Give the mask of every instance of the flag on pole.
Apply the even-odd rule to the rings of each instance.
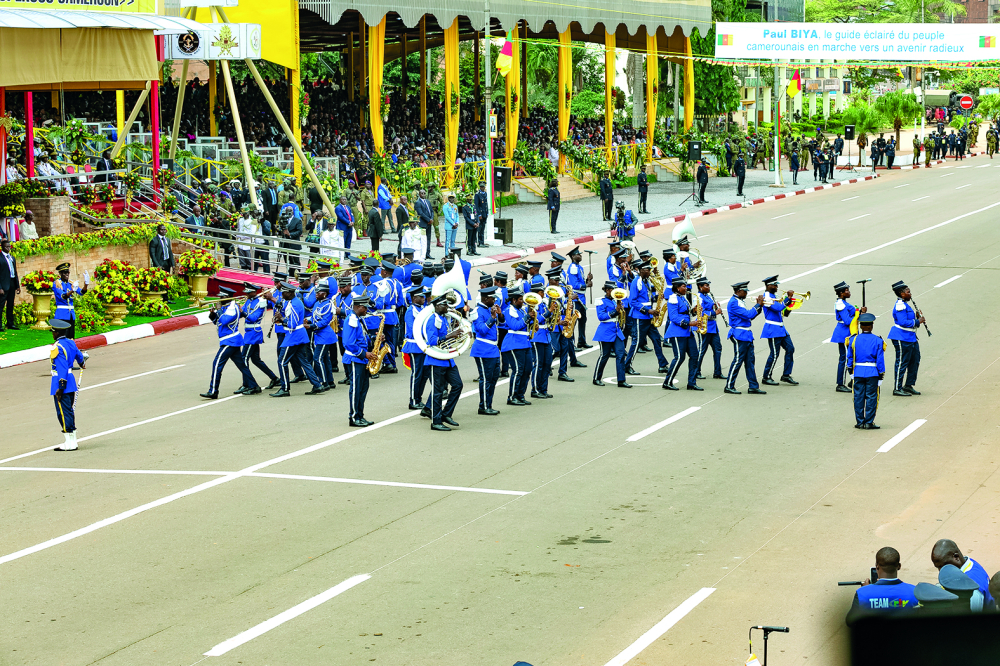
[[[496,67],[500,74],[504,76],[508,75],[512,66],[512,62],[513,46],[511,40],[511,34],[508,33],[502,48],[496,62]]]
[[[794,97],[802,91],[802,87],[800,74],[800,70],[796,69],[794,74],[789,82],[787,89],[787,95],[790,97]]]

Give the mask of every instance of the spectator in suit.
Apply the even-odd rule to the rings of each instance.
[[[380,218],[382,219],[383,233],[387,225],[390,231],[394,231],[392,217],[392,196],[385,182],[380,182],[377,191],[377,205],[380,211]]]
[[[168,273],[172,273],[174,265],[174,257],[172,251],[171,241],[166,237],[166,226],[160,223],[157,227],[157,232],[153,239],[149,242],[149,254],[151,267],[162,269]],[[163,300],[169,303],[168,294],[163,294]]]
[[[410,220],[408,208],[408,198],[404,195],[400,197],[400,201],[395,211],[398,236],[401,241],[402,233],[409,228],[409,222]],[[398,251],[401,251],[401,242]]]
[[[383,235],[382,216],[379,207],[371,207],[368,212],[368,234],[371,244],[372,251],[378,252],[380,241]]]
[[[339,203],[335,210],[336,218],[336,230],[343,234],[344,242],[343,248],[350,249],[352,240],[352,235],[354,227],[354,219],[353,214],[345,196],[340,196]],[[311,199],[311,195],[314,190],[310,190],[310,203],[312,203]]]
[[[300,250],[301,246],[297,243],[287,241],[297,241],[301,238],[303,230],[302,220],[301,215],[297,216],[295,214],[297,208],[293,203],[283,208],[282,212],[283,230],[282,234],[286,240],[282,243],[282,247],[289,250]],[[289,276],[293,277],[301,267],[301,255],[289,253],[285,253],[286,265],[287,263]]]
[[[477,232],[478,244],[481,246],[485,245],[485,231],[487,224],[490,209],[488,197],[486,190],[486,183],[482,180],[479,184],[479,190],[474,196],[474,211],[477,223]]]
[[[107,151],[102,152],[101,157],[96,164],[96,171],[101,172],[114,170],[115,167],[110,158],[110,152],[106,150]],[[114,174],[100,174],[94,177],[94,183],[100,183],[115,182],[116,178]]]
[[[263,207],[264,217],[267,221],[272,229],[274,229],[277,221],[280,208],[278,194],[273,181],[269,181],[263,193]]]
[[[434,216],[433,210],[427,198],[427,194],[425,190],[420,190],[417,201],[415,204],[415,211],[418,217],[418,225],[420,229],[424,231],[427,237],[427,254],[426,259],[432,259],[430,252],[431,233],[433,228]]]
[[[14,319],[14,304],[16,295],[20,293],[20,286],[15,259],[11,254],[11,242],[5,238],[0,244],[0,317],[6,312],[6,329],[17,330],[18,328]],[[4,330],[3,321],[0,319],[0,331]]]
[[[196,203],[193,208],[193,214],[185,220],[185,224],[193,226],[204,227],[207,223],[205,216],[203,216],[201,207]]]
[[[480,254],[477,250],[476,240],[478,233],[478,227],[485,223],[479,221],[478,216],[475,215],[472,207],[466,202],[461,209],[467,233],[467,254],[475,256]],[[454,195],[449,195],[449,203],[454,204]]]

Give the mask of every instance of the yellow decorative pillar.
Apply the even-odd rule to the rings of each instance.
[[[290,84],[289,88],[290,104],[290,124],[296,139],[301,146],[301,129],[302,125],[300,115],[300,94],[301,90],[300,69],[294,69],[290,71]],[[302,182],[302,165],[296,153],[293,158],[293,175],[295,176],[297,185],[301,186]]]
[[[426,41],[426,15],[420,19],[420,31],[419,35],[420,49],[420,64],[419,87],[420,109],[420,125],[421,129],[426,129],[427,123],[427,110],[426,105],[427,81],[426,76],[427,72],[426,61],[427,48]]]
[[[368,50],[366,42],[366,25],[364,19],[359,12],[360,72],[360,83],[359,87],[362,104],[360,123],[363,128],[367,126],[367,115],[364,110],[364,105],[366,101],[370,103],[370,99],[367,98],[367,90]]]
[[[612,95],[615,78],[616,34],[606,32],[605,37],[605,128],[604,132],[606,151],[606,158],[610,165],[613,158],[612,153],[612,142],[613,120],[616,99]]]
[[[520,109],[526,101],[519,98],[521,61],[520,54],[521,46],[516,27],[512,32],[512,53],[511,68],[505,78],[506,90],[506,116],[505,120],[506,132],[505,158],[512,160],[518,137],[518,129],[520,117]]]
[[[571,34],[568,26],[566,31],[559,34],[558,71],[558,90],[557,95],[558,117],[558,139],[560,143],[567,140],[568,136],[569,119],[572,101],[572,57]],[[560,150],[559,165],[559,173],[565,172],[565,157]]]
[[[386,18],[384,15],[379,25],[369,26],[368,33],[369,42],[368,59],[368,70],[367,74],[369,83],[368,96],[370,101],[369,108],[369,117],[375,152],[379,154],[384,154],[384,145],[382,107],[384,96],[382,91]]]
[[[218,136],[217,119],[215,110],[217,95],[217,62],[212,60],[209,64],[209,130],[211,136]]]
[[[655,33],[651,35],[647,34],[646,83],[646,162],[650,163],[652,159],[652,149],[655,133],[658,91],[658,79],[659,69],[657,39]]]
[[[119,137],[125,133],[125,90],[116,90],[116,123]]]
[[[526,20],[524,26],[521,58],[521,62],[525,63],[525,67],[522,69],[521,78],[521,97],[522,101],[521,108],[521,118],[528,118],[528,105],[527,100],[528,96],[527,91],[527,57],[528,35],[528,28]]]
[[[692,55],[692,48],[690,38],[686,36],[684,44],[684,51],[685,55],[684,66],[684,127],[685,131],[689,130],[693,125],[694,117],[695,93],[694,84],[694,71]]]
[[[354,36],[354,32],[348,33],[348,66],[347,77],[348,99],[353,102],[355,98],[355,59]]]
[[[473,70],[476,74],[474,78],[474,88],[473,92],[474,100],[474,118],[475,122],[480,122],[480,108],[482,104],[480,88],[481,84],[480,45],[480,38],[477,31],[475,32],[473,41],[474,55],[474,66]],[[492,73],[487,73],[488,77]]]
[[[460,113],[459,51],[459,25],[457,17],[450,27],[444,30],[445,65],[445,132],[446,153],[445,157],[446,167],[446,186],[451,186],[454,181]]]

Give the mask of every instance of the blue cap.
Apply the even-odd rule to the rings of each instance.
[[[859,316],[859,323],[864,324],[873,324],[876,320],[876,315],[869,313],[864,313]]]
[[[979,589],[979,585],[967,575],[954,565],[948,564],[941,568],[939,572],[939,583],[942,587],[951,592],[966,592]]]
[[[734,290],[748,289],[749,281],[745,281],[743,282],[735,283],[731,285]]]
[[[479,294],[482,296],[494,296],[498,287],[492,286],[480,289],[479,290]]]
[[[561,262],[565,262],[567,258],[562,255],[555,252],[550,252],[553,261]]]
[[[921,582],[914,586],[914,595],[920,604],[938,602],[955,601],[960,598],[956,595],[931,583]]]

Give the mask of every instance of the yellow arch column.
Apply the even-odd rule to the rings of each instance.
[[[445,185],[449,187],[453,184],[455,176],[455,161],[457,153],[457,147],[460,113],[459,45],[459,24],[456,16],[451,26],[444,30],[445,65],[445,110],[446,175]]]
[[[558,69],[558,91],[557,95],[558,115],[558,139],[560,143],[568,139],[568,129],[572,98],[572,57],[571,32],[568,25],[566,31],[559,34]],[[560,150],[559,165],[559,173],[565,172],[565,157]]]
[[[646,128],[647,132],[646,141],[646,163],[652,163],[652,149],[655,131],[658,91],[658,78],[659,70],[657,41],[655,33],[651,35],[647,34],[646,83]]]
[[[369,71],[367,72],[369,88],[368,92],[369,102],[369,120],[375,151],[380,154],[384,154],[384,144],[383,123],[381,106],[383,101],[382,92],[385,32],[387,20],[384,15],[381,22],[368,28],[369,48],[368,57]]]
[[[301,145],[300,97],[301,87],[300,73],[301,63],[299,13],[298,0],[292,0],[292,25],[295,67],[291,71],[289,91],[290,98],[289,102],[291,127],[297,142]],[[297,152],[293,152],[293,173],[298,187],[304,192],[304,184],[302,178],[302,165]]]
[[[212,60],[209,64],[209,110],[210,136],[218,136],[217,119],[215,110],[217,95],[217,62]]]
[[[505,156],[508,160],[512,159],[518,138],[518,130],[520,118],[520,109],[526,101],[519,98],[521,62],[520,56],[521,52],[521,42],[517,28],[511,31],[513,37],[512,42],[512,57],[510,70],[505,78],[506,105],[505,110],[506,118],[505,122],[506,130]]]
[[[612,96],[615,77],[616,34],[606,32],[605,37],[605,131],[606,159],[610,165],[612,158],[612,138],[614,109],[615,101]]]
[[[685,53],[684,70],[684,127],[685,131],[689,130],[693,125],[694,115],[695,95],[694,76],[694,62],[692,58],[692,48],[689,36],[685,36],[684,49]]]

